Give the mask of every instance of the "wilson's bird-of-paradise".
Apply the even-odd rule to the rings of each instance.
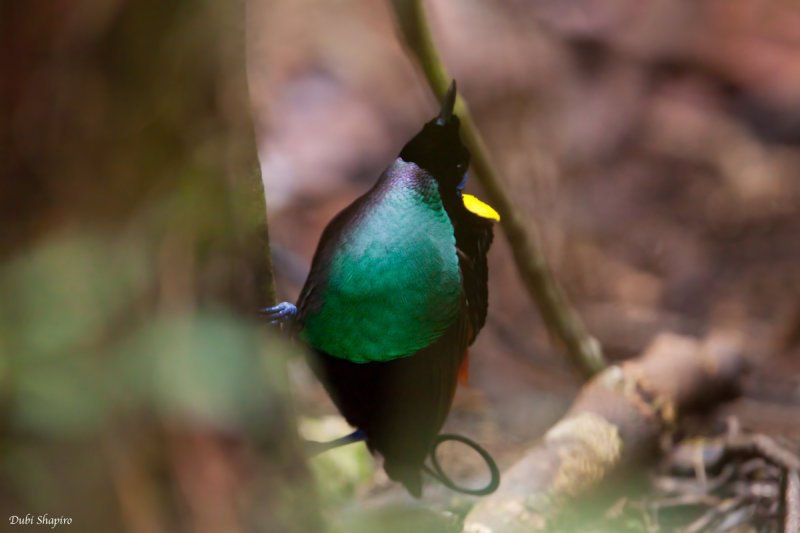
[[[450,409],[458,380],[467,377],[467,350],[485,323],[488,301],[486,255],[493,239],[493,223],[500,219],[495,210],[473,196],[463,194],[470,154],[459,138],[460,121],[453,111],[456,91],[454,81],[442,104],[441,112],[404,146],[397,159],[383,173],[371,189],[334,217],[322,233],[307,280],[295,306],[286,302],[260,312],[271,322],[290,321],[294,333],[313,348],[309,362],[347,422],[359,430],[370,450],[383,456],[387,476],[401,483],[416,497],[422,495],[422,466]]]

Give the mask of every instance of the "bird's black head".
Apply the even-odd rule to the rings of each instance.
[[[454,191],[459,190],[463,187],[469,163],[470,155],[468,150],[461,142],[459,135],[460,120],[453,112],[456,96],[456,84],[453,80],[443,101],[440,113],[436,118],[425,124],[422,130],[406,144],[399,155],[405,162],[413,162],[430,173],[438,181],[440,191]]]

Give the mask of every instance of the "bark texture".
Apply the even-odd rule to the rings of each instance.
[[[513,533],[545,530],[577,497],[587,494],[612,472],[654,453],[659,435],[673,423],[678,413],[695,409],[733,396],[738,391],[745,367],[745,360],[736,339],[718,334],[702,342],[670,334],[661,334],[641,357],[607,369],[586,384],[569,411],[539,442],[503,474],[501,485],[497,492],[479,502],[466,518],[464,532],[469,533]]]

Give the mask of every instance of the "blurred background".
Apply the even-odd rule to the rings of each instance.
[[[263,230],[260,179],[264,184],[278,300],[296,301],[321,231],[335,214],[368,188],[438,106],[417,66],[398,39],[390,3],[366,0],[129,1],[4,4],[0,24],[2,74],[0,228],[0,520],[28,513],[72,517],[71,531],[320,531],[320,520],[341,531],[448,531],[475,501],[431,485],[420,503],[391,482],[359,443],[305,462],[296,435],[321,441],[349,431],[297,352],[255,321],[251,311],[272,301]],[[686,434],[717,435],[735,418],[744,429],[773,436],[797,452],[800,438],[800,5],[792,0],[425,1],[437,47],[477,122],[506,186],[567,293],[612,362],[638,355],[660,331],[701,337],[716,328],[736,331],[755,362],[742,397],[689,421]],[[519,279],[505,237],[498,226],[490,255],[489,321],[471,350],[470,386],[459,389],[445,431],[466,435],[488,449],[502,469],[510,465],[566,411],[582,383],[558,346],[554,346]],[[481,467],[460,449],[444,450],[449,471],[468,479]],[[474,176],[467,191],[482,196]]]

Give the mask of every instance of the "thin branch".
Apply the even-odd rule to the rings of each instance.
[[[472,155],[472,166],[490,202],[501,216],[501,225],[510,244],[518,272],[531,297],[539,308],[550,335],[563,343],[571,361],[585,377],[589,377],[607,367],[599,342],[588,333],[580,316],[572,306],[564,292],[556,280],[545,258],[528,230],[522,217],[511,201],[465,102],[459,94],[455,110],[462,122],[462,136]],[[439,56],[432,37],[422,0],[391,0],[400,30],[408,46],[419,62],[430,85],[439,98],[443,97],[450,83],[451,78]]]
[[[786,470],[786,478],[783,491],[783,505],[784,509],[783,528],[783,533],[790,533],[800,531],[800,472],[796,469]]]

